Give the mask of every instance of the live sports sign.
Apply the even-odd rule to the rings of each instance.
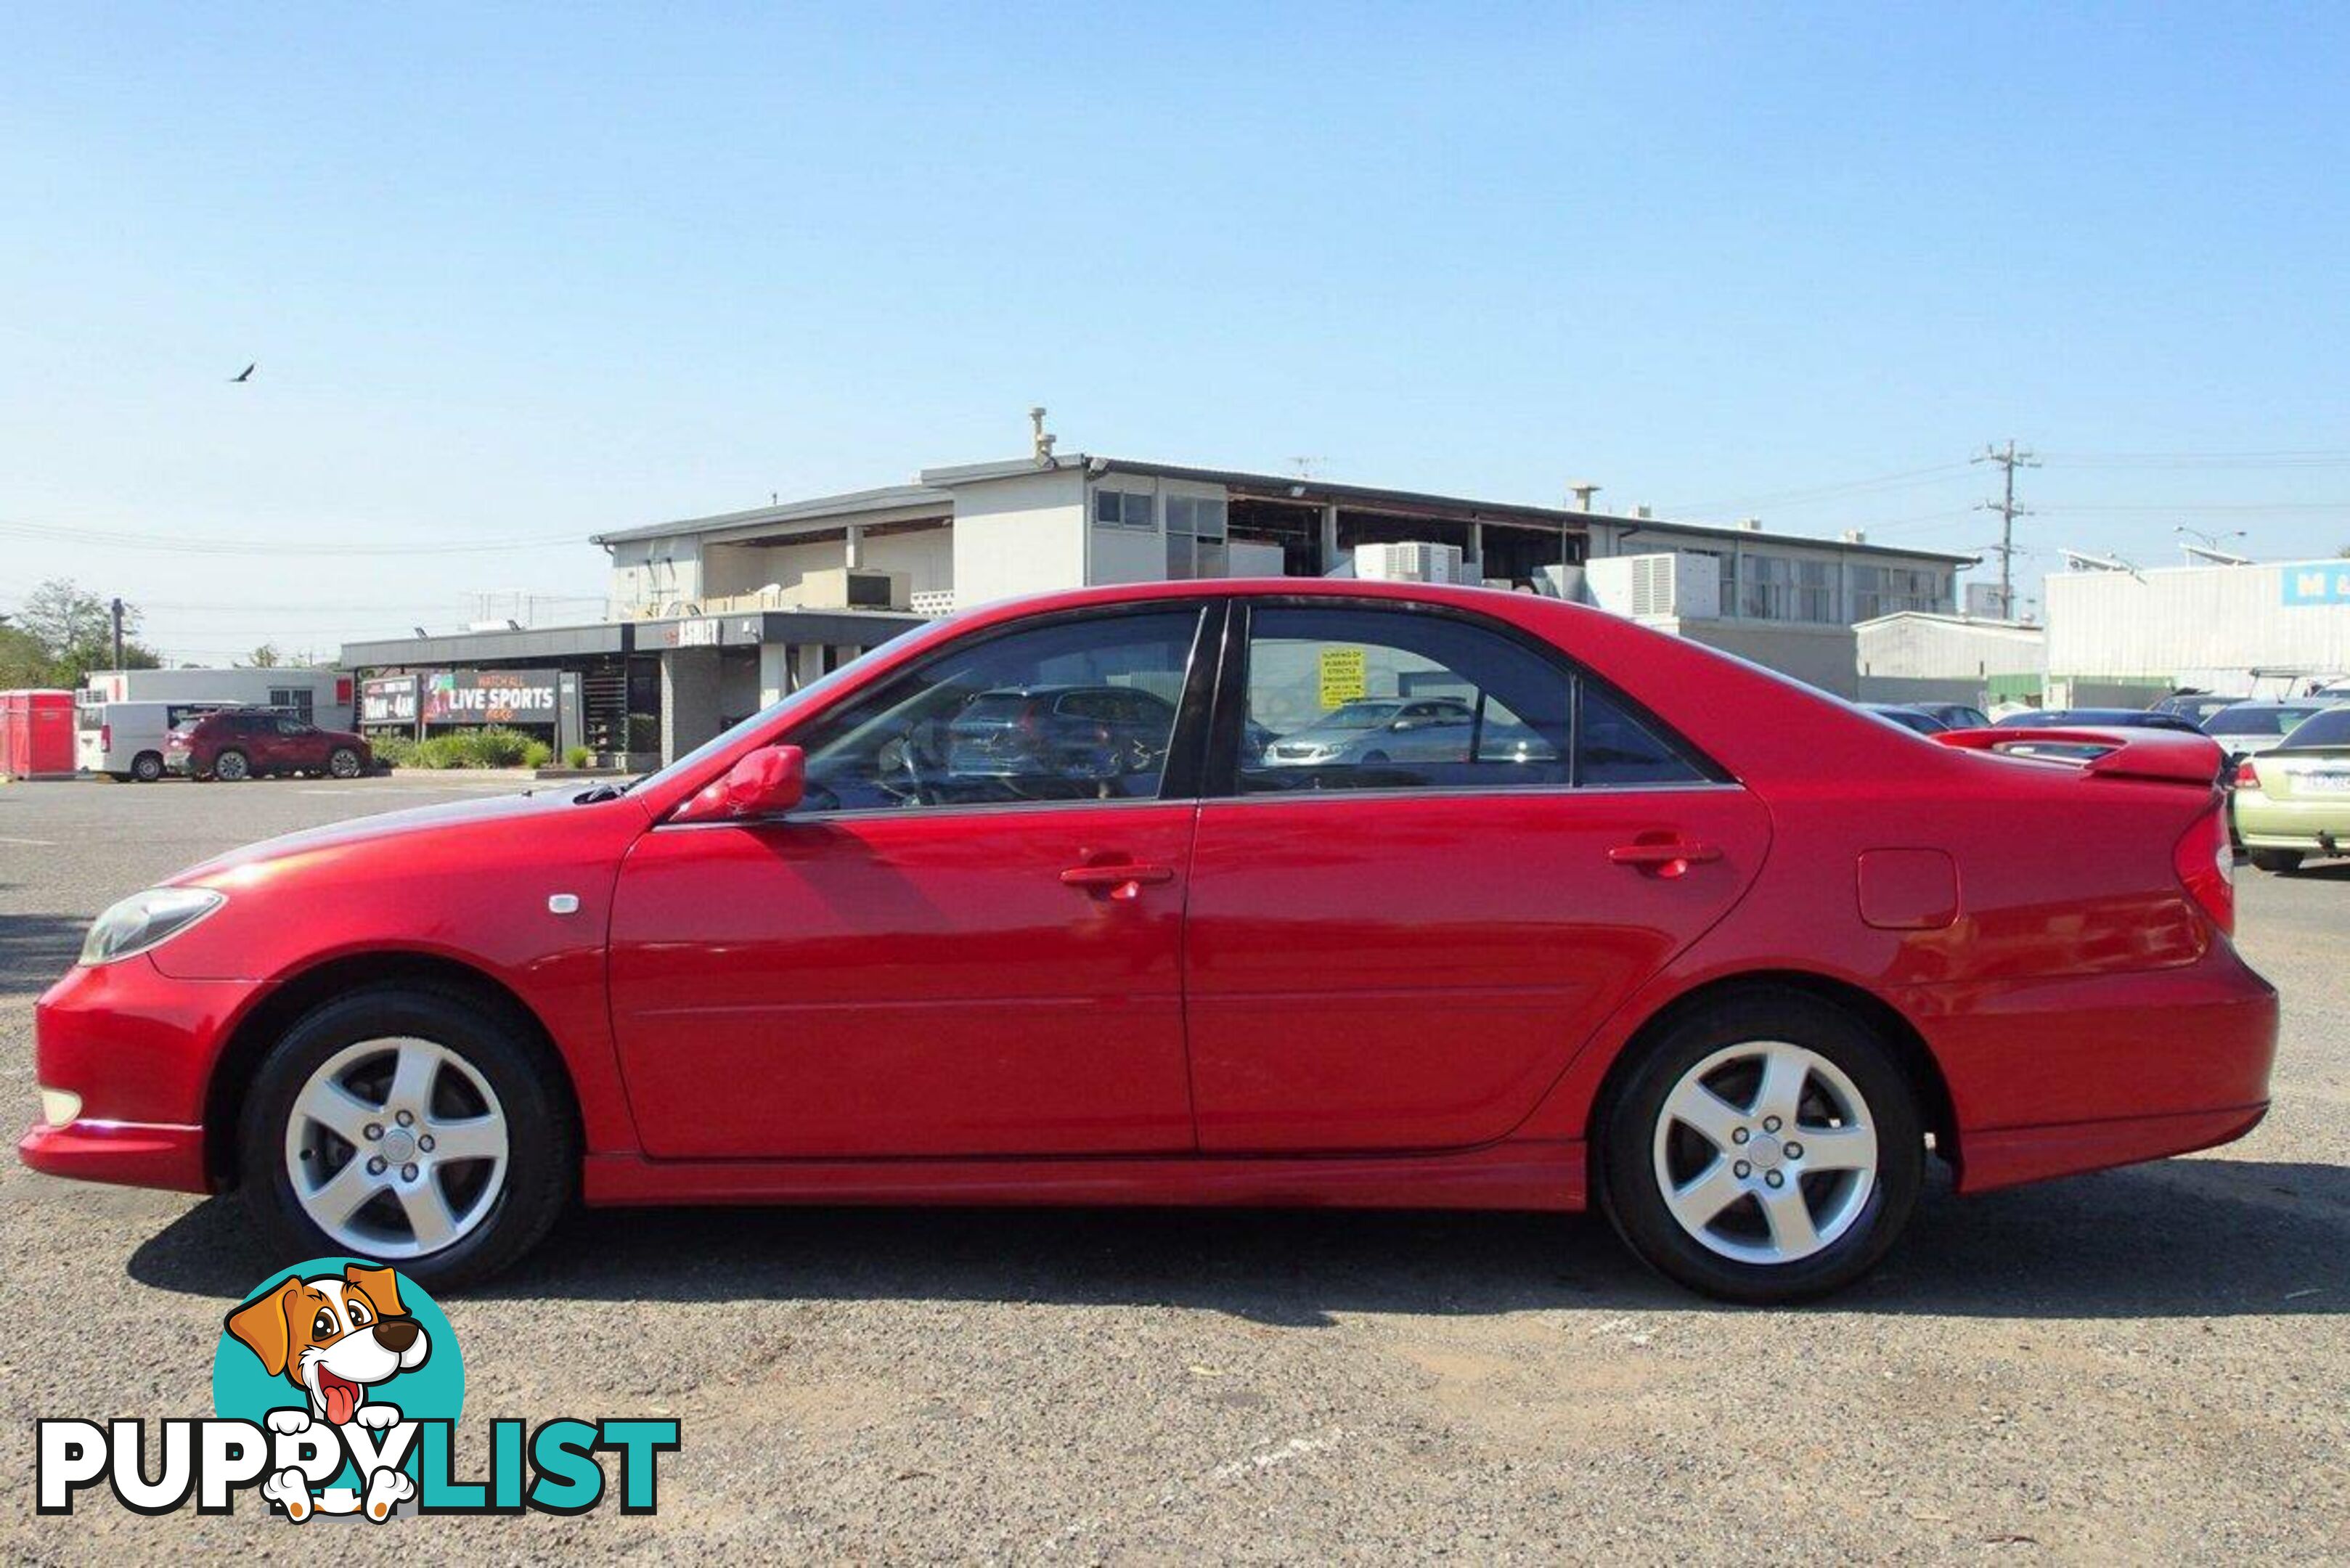
[[[427,725],[472,724],[554,724],[557,717],[559,671],[550,669],[513,670],[492,670],[440,671],[425,676],[422,717]]]

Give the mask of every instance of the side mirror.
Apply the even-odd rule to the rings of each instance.
[[[726,774],[693,795],[672,814],[672,823],[716,822],[748,819],[779,815],[800,804],[805,792],[806,766],[804,751],[795,745],[762,748],[740,759]]]

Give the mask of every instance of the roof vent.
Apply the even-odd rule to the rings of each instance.
[[[1575,510],[1587,513],[1593,511],[1592,499],[1603,487],[1595,483],[1585,481],[1572,482],[1568,488],[1575,499]]]
[[[1636,504],[1632,510],[1632,514],[1636,519],[1648,520],[1653,518],[1653,511],[1651,506],[1648,504]]]
[[[1054,449],[1056,438],[1044,428],[1047,410],[1042,406],[1034,406],[1027,411],[1032,424],[1033,458],[1038,467],[1051,467],[1054,461]]]
[[[1741,518],[1737,521],[1737,527],[1742,531],[1759,532],[1762,528],[1760,517],[1749,516]]]
[[[1844,542],[1849,544],[1862,544],[1866,542],[1865,530],[1856,528],[1843,531],[1841,537]]]

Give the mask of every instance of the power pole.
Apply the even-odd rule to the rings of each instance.
[[[113,661],[114,668],[120,671],[124,666],[124,621],[125,608],[123,601],[118,597],[110,601]]]
[[[2013,524],[2018,515],[2031,515],[2031,509],[2018,505],[2015,497],[2016,471],[2020,467],[2040,467],[2038,460],[2028,451],[2019,451],[2016,441],[2010,437],[2003,450],[1989,446],[1970,462],[1997,463],[2005,471],[2002,499],[1979,503],[1976,509],[1999,512],[2002,519],[2002,540],[1995,547],[2001,557],[2000,593],[2001,619],[2013,620],[2012,559],[2016,550],[2012,543]]]

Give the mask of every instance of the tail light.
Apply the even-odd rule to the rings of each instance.
[[[2249,758],[2240,763],[2233,774],[2231,783],[2237,788],[2261,788],[2261,782],[2254,763]]]
[[[111,728],[110,723],[102,723],[99,729],[100,745],[101,750],[111,750]]]
[[[2222,932],[2232,935],[2235,924],[2235,903],[2233,885],[2233,851],[2223,810],[2216,805],[2199,816],[2178,841],[2174,852],[2174,868],[2181,884],[2200,909]]]

